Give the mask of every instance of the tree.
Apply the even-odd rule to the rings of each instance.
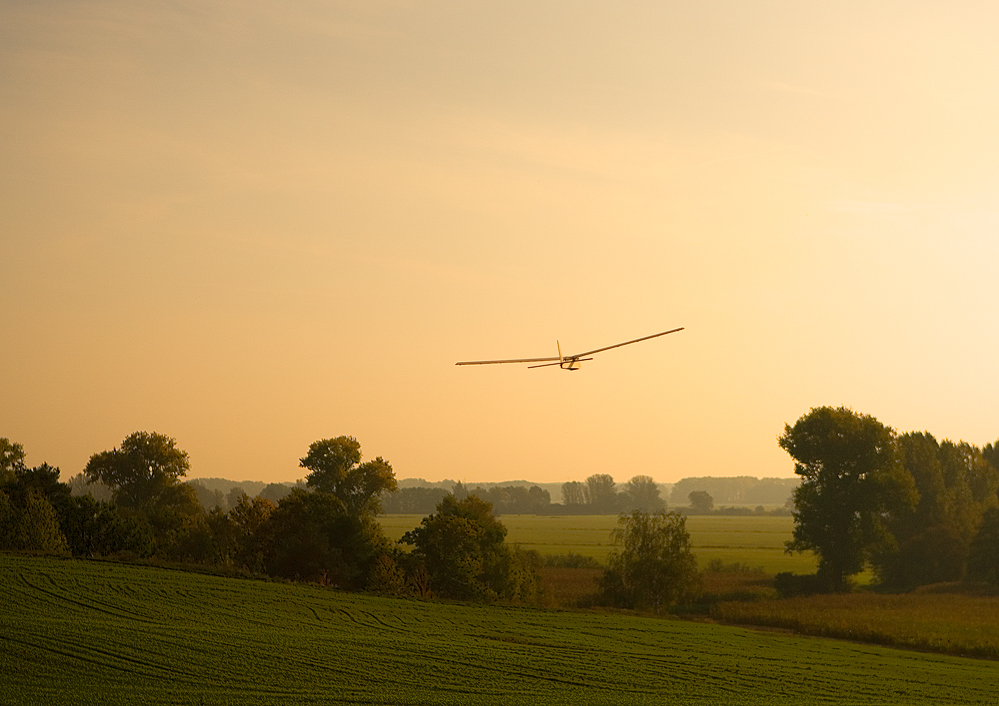
[[[712,496],[706,491],[691,491],[688,496],[690,506],[694,512],[701,514],[707,514],[713,509],[714,505]]]
[[[660,491],[654,479],[646,475],[635,475],[625,485],[624,494],[627,499],[629,509],[638,509],[646,511],[654,511],[665,509],[665,503],[660,496]]]
[[[341,436],[333,439],[322,439],[311,444],[307,455],[300,460],[300,466],[311,471],[307,477],[307,484],[318,491],[331,494],[340,500],[348,512],[359,515],[366,514],[377,515],[381,510],[379,496],[383,491],[396,491],[397,484],[391,465],[380,457],[361,464],[361,453],[359,441],[350,436]]]
[[[660,613],[697,594],[699,577],[695,559],[690,548],[690,537],[685,528],[685,518],[676,512],[659,511],[652,513],[635,510],[620,516],[618,528],[613,531],[613,542],[622,548],[613,551],[608,560],[609,565],[600,581],[603,600],[609,604]]]
[[[376,558],[388,550],[388,543],[373,515],[349,513],[342,501],[332,493],[307,491],[297,487],[281,500],[256,532],[265,570],[270,574],[287,578],[314,581],[349,589],[365,589]]]
[[[24,468],[25,454],[21,444],[11,442],[6,438],[0,438],[0,485],[13,480],[15,476],[16,471]]]
[[[71,552],[76,556],[106,556],[125,552],[140,557],[150,556],[156,546],[150,525],[145,519],[132,512],[123,512],[111,502],[98,500],[87,494],[71,497],[65,513],[59,520]]]
[[[918,501],[910,508],[899,508],[886,518],[894,541],[871,557],[881,585],[895,589],[909,589],[926,584],[961,580],[965,574],[971,544],[984,512],[997,503],[996,489],[999,484],[999,474],[989,461],[985,451],[965,442],[937,441],[930,433],[905,433],[897,438],[902,466],[913,482],[918,494]]]
[[[595,512],[609,513],[616,511],[617,503],[616,485],[612,476],[608,474],[593,474],[586,479],[586,495],[589,504]]]
[[[400,542],[415,546],[412,554],[417,564],[414,571],[426,570],[431,590],[441,597],[458,599],[491,600],[498,598],[525,599],[532,597],[539,591],[538,562],[526,553],[513,551],[505,545],[506,527],[492,515],[492,505],[474,495],[460,500],[449,494],[439,502],[436,513],[424,518],[420,525],[404,535]]]
[[[281,499],[288,495],[291,490],[288,486],[277,483],[270,483],[262,489],[258,495],[258,497],[269,500],[276,505]]]
[[[69,548],[60,527],[57,513],[50,502],[39,492],[32,489],[26,493],[23,504],[19,510],[13,535],[13,549],[61,553],[67,552]]]
[[[575,505],[581,505],[585,503],[585,485],[578,481],[571,481],[563,484],[561,489],[563,502],[564,506]]]
[[[169,488],[178,484],[180,478],[186,475],[190,467],[188,453],[177,448],[175,439],[155,432],[134,432],[123,441],[120,448],[98,453],[91,457],[84,471],[89,481],[99,481],[113,490],[115,503],[125,507],[138,508],[153,503]]]
[[[788,551],[813,550],[819,554],[819,579],[832,591],[844,591],[846,577],[859,572],[872,554],[892,541],[887,525],[887,517],[916,503],[917,495],[912,479],[900,464],[893,431],[870,416],[859,414],[847,408],[818,407],[803,416],[792,427],[787,424],[777,443],[795,460],[795,473],[804,479],[794,493],[795,505],[793,538],[786,546]]]

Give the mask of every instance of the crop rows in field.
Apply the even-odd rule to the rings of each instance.
[[[702,568],[716,558],[726,564],[741,563],[754,568],[761,567],[767,572],[793,571],[797,573],[815,572],[816,562],[813,554],[785,554],[784,545],[791,537],[793,526],[792,517],[750,516],[689,516],[686,521],[694,552]],[[505,515],[500,518],[508,530],[507,541],[528,549],[534,549],[545,555],[574,553],[592,557],[603,563],[612,549],[611,532],[617,525],[617,515],[544,516],[540,515]],[[396,540],[421,522],[422,515],[387,515],[379,519],[389,538]]]
[[[80,561],[0,556],[0,592],[6,603],[0,619],[0,700],[4,704],[64,703],[384,703],[388,704],[563,703],[694,703],[950,704],[995,703],[999,696],[999,664],[915,653],[711,625],[610,614],[567,613],[526,608],[436,603],[345,594],[315,586],[230,579],[169,570]]]
[[[835,637],[887,645],[999,659],[999,597],[928,593],[918,594],[889,594],[858,593],[802,597],[784,600],[737,603],[722,603],[714,607],[714,615],[724,621],[790,629],[800,633]]]

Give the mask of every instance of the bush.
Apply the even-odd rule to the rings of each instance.
[[[619,526],[613,533],[615,544],[623,545],[620,551],[615,550],[608,559],[609,565],[600,581],[601,599],[605,604],[661,613],[696,596],[700,587],[696,561],[690,550],[690,537],[685,528],[685,518],[678,513],[661,511],[650,513],[636,510],[628,514],[621,514]]]
[[[775,588],[780,598],[788,598],[798,596],[808,596],[823,592],[821,583],[818,576],[814,574],[798,575],[791,572],[781,572],[776,575],[775,580]]]

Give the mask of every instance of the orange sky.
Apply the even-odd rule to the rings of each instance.
[[[983,444],[999,437],[999,171],[999,11],[987,3],[605,3],[318,2],[209,4],[181,2],[8,2],[0,5],[0,371],[0,434],[24,445],[30,463],[50,462],[69,475],[137,429],[169,434],[191,455],[192,475],[282,482],[303,476],[296,463],[315,439],[346,434],[357,436],[367,457],[383,455],[401,477],[558,482],[607,471],[621,482],[640,472],[668,482],[690,475],[790,476],[793,466],[774,438],[813,405],[849,405],[897,428]],[[680,326],[683,332],[603,354],[576,373],[512,366],[455,368],[455,360],[548,355],[606,345]]]

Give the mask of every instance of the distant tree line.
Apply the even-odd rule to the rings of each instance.
[[[899,434],[872,417],[844,407],[814,407],[793,425],[786,425],[778,443],[795,460],[795,473],[803,479],[794,493],[794,534],[787,551],[815,551],[819,558],[818,574],[808,585],[814,590],[843,591],[849,587],[849,577],[869,566],[886,589],[910,589],[919,585],[975,579],[999,585],[999,441],[980,448],[967,442],[937,441],[928,431]],[[796,591],[792,577],[781,577],[787,593]]]
[[[569,482],[562,485],[562,504],[553,503],[549,492],[537,485],[528,487],[517,485],[483,487],[479,486],[470,487],[459,481],[449,491],[439,487],[417,487],[403,488],[385,499],[384,508],[386,513],[419,514],[429,512],[449,493],[461,498],[475,496],[492,503],[495,514],[615,514],[636,509],[654,511],[665,508],[665,502],[661,499],[658,485],[650,476],[636,475],[619,489],[612,476],[608,474],[594,474],[582,482]]]
[[[735,477],[686,477],[674,484],[671,490],[669,502],[672,507],[679,507],[687,504],[691,492],[698,491],[708,493],[716,504],[723,504],[753,507],[757,505],[784,505],[790,498],[794,490],[800,482],[800,478],[759,478],[747,476]]]

